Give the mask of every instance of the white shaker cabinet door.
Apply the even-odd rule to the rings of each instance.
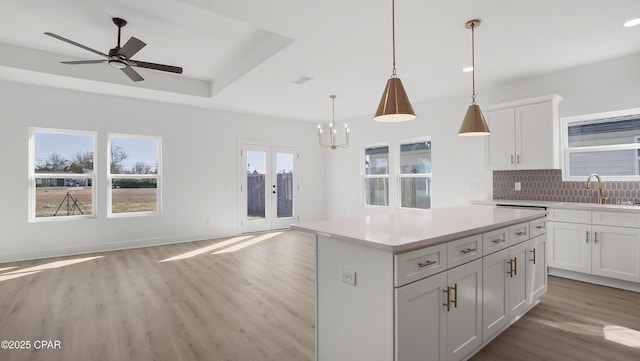
[[[515,169],[516,156],[515,151],[515,135],[514,108],[508,108],[485,112],[485,117],[491,132],[487,139],[487,167],[492,170],[511,170]]]
[[[640,229],[606,226],[593,225],[593,240],[592,249],[593,253],[592,266],[592,274],[624,280],[636,282],[640,282]]]
[[[462,359],[482,344],[482,291],[483,287],[482,278],[482,260],[479,259],[448,271],[448,285],[450,293],[451,303],[450,310],[447,315],[447,337],[448,361],[457,361]]]
[[[580,224],[556,222],[547,222],[548,250],[547,249],[548,260],[548,266],[567,270],[585,273],[591,273],[591,244],[592,240],[591,229],[591,225],[585,224]]]
[[[408,285],[396,289],[396,321],[395,360],[404,361],[447,361],[446,337],[447,317],[447,310],[443,304],[446,300],[446,295],[443,291],[447,290],[447,272],[443,272]]]
[[[504,249],[500,251],[489,255],[483,258],[483,342],[489,340],[503,329],[509,325],[510,318],[509,315],[508,271],[509,249]]]
[[[547,264],[546,257],[547,235],[543,234],[528,241],[528,245],[527,249],[528,253],[527,266],[526,264],[528,297],[528,305],[532,304],[547,292],[548,285],[547,280]]]

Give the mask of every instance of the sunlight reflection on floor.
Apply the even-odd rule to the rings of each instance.
[[[42,271],[66,266],[88,261],[98,259],[105,256],[96,256],[94,257],[89,257],[70,259],[51,262],[40,265],[22,269],[18,269],[10,272],[6,272],[0,275],[0,281],[3,281],[20,277],[34,274]],[[3,270],[18,268],[16,267],[8,267]]]
[[[603,327],[604,337],[606,340],[620,344],[629,347],[636,348],[640,348],[640,331],[621,326],[615,325],[606,325]]]
[[[246,235],[248,236],[243,236],[235,237],[231,239],[224,241],[216,243],[212,245],[200,248],[193,251],[182,254],[169,258],[160,261],[158,262],[163,262],[179,260],[193,257],[198,255],[204,253],[219,249],[233,244],[239,242],[246,240],[248,238],[253,237],[250,235]]]
[[[273,232],[261,235],[249,240],[231,247],[229,247],[220,251],[212,253],[213,255],[218,254],[234,252],[255,244],[271,238],[279,235],[284,232]]]

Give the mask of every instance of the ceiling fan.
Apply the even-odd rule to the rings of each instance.
[[[117,46],[109,50],[108,55],[101,52],[55,34],[50,32],[45,32],[44,34],[92,52],[106,58],[106,60],[63,61],[62,63],[71,65],[86,64],[107,63],[111,66],[119,69],[134,82],[145,80],[142,76],[131,67],[138,67],[180,74],[183,72],[181,67],[152,63],[130,59],[147,44],[132,36],[121,48],[121,29],[127,24],[126,20],[115,17],[111,20],[118,28],[118,41]]]

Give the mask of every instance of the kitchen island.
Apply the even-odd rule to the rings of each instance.
[[[468,358],[536,304],[539,297],[546,292],[545,235],[545,210],[503,208],[477,205],[402,212],[381,215],[335,220],[308,222],[291,227],[295,230],[316,234],[316,278],[317,296],[316,319],[316,349],[318,361],[336,360],[399,361],[422,360],[459,360]]]

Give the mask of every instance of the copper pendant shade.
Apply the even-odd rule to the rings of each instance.
[[[475,75],[476,67],[475,69],[474,28],[480,25],[480,20],[471,20],[466,23],[465,28],[472,30],[472,65],[473,69],[472,76],[473,81],[472,82],[473,89],[472,98],[472,104],[469,106],[459,130],[458,135],[463,136],[477,136],[490,135],[490,130],[480,109],[480,108],[475,101],[476,96],[475,91]]]
[[[400,79],[396,77],[391,77],[387,82],[387,83],[374,118],[375,121],[384,122],[399,122],[412,120],[417,118]]]
[[[391,78],[388,80],[374,118],[375,121],[382,122],[400,122],[412,120],[417,118],[400,79],[396,75],[395,39],[395,0],[392,0],[392,33],[393,55],[393,69]]]
[[[458,135],[463,136],[468,136],[489,135],[490,132],[480,108],[477,104],[471,104],[468,108],[462,124],[459,130]]]

